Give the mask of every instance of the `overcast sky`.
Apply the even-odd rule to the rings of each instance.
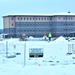
[[[24,13],[33,14],[51,14],[61,12],[66,12],[71,11],[69,12],[75,13],[75,0],[0,0],[0,29],[4,28],[3,27],[3,21],[2,16],[5,16],[11,14],[19,14],[23,13],[24,15]]]

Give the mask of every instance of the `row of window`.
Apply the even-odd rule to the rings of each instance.
[[[50,25],[51,25],[53,24],[44,23],[38,23],[34,24],[28,23],[27,24],[21,23],[16,24],[19,25],[31,25],[29,26],[34,25],[35,27],[35,25],[39,26],[37,25],[44,25],[42,26],[47,25],[45,26]],[[59,25],[75,25],[75,24],[58,24],[56,25],[55,23],[54,25],[58,26]],[[13,27],[13,24],[12,25]]]
[[[36,24],[51,24],[48,22],[37,22],[39,23],[35,22],[30,23],[32,22],[27,23],[29,22],[25,23],[27,22],[19,22],[15,24],[33,24],[31,25]]]
[[[48,17],[37,17],[39,18],[35,17],[36,18],[32,17],[18,17],[18,20],[52,20],[51,16],[50,18]]]
[[[56,17],[19,17],[16,19],[21,20],[51,20],[55,18]],[[63,21],[64,20],[73,20],[73,17],[63,17]],[[61,19],[62,17],[58,17],[58,19]],[[11,20],[15,19],[13,18],[12,16]]]
[[[73,18],[71,17],[65,17],[62,19],[67,20],[73,20]]]
[[[24,32],[32,32],[39,31],[37,32],[43,31],[48,32],[46,31],[51,31],[53,29],[45,29],[35,30],[31,29],[33,30],[29,30],[25,29],[27,30],[17,30],[17,32],[21,32],[19,31]],[[63,29],[59,29],[61,30],[64,31],[71,31],[75,30],[75,29],[70,29],[72,28],[66,29],[67,28]],[[10,30],[13,32],[14,32],[14,30]],[[58,31],[59,31],[59,30],[58,30]]]
[[[18,20],[52,20],[51,16],[50,18],[48,17],[37,17],[39,18],[35,17],[37,18],[31,17],[18,17]],[[14,18],[11,18],[12,21]]]
[[[22,25],[20,26],[24,25],[25,26],[35,26],[35,24],[38,26],[48,26],[46,25],[50,26],[48,25],[53,25],[53,24],[45,23],[17,23],[16,26]],[[57,23],[59,24],[55,24],[54,25],[58,26],[61,25],[65,26],[63,25],[67,26],[71,26],[69,25],[73,26],[74,25],[75,27],[75,24],[73,23],[67,23],[63,24]],[[13,22],[11,25],[14,26]]]
[[[41,29],[43,30],[17,30],[17,32],[21,32],[19,31],[24,32],[32,32],[39,31],[37,32],[44,31],[49,31],[49,29],[45,30]]]

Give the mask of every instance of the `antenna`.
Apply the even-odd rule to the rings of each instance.
[[[70,13],[70,11],[67,12]]]

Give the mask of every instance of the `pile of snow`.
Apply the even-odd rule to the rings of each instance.
[[[33,39],[33,36],[30,36],[29,39]]]
[[[39,38],[41,37],[37,38],[39,37],[34,38],[33,36],[29,36],[31,37],[25,39],[28,41],[45,41],[45,38],[43,37]],[[48,38],[47,39],[48,41]]]
[[[54,41],[59,42],[67,42],[67,40],[62,36],[61,36],[55,39],[57,40]]]
[[[67,12],[62,12],[54,13],[54,15],[75,15],[75,13],[73,13],[69,11]]]

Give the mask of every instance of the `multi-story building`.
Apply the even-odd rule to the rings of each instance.
[[[58,36],[75,36],[70,34],[71,33],[75,33],[75,15],[69,15],[71,14],[67,15],[11,15],[3,16],[4,29],[4,33],[9,35],[11,37],[19,37],[23,35],[24,34],[26,34],[28,36],[39,37],[43,37],[44,33],[46,33],[47,34],[51,32],[53,37],[54,35],[55,37]]]

